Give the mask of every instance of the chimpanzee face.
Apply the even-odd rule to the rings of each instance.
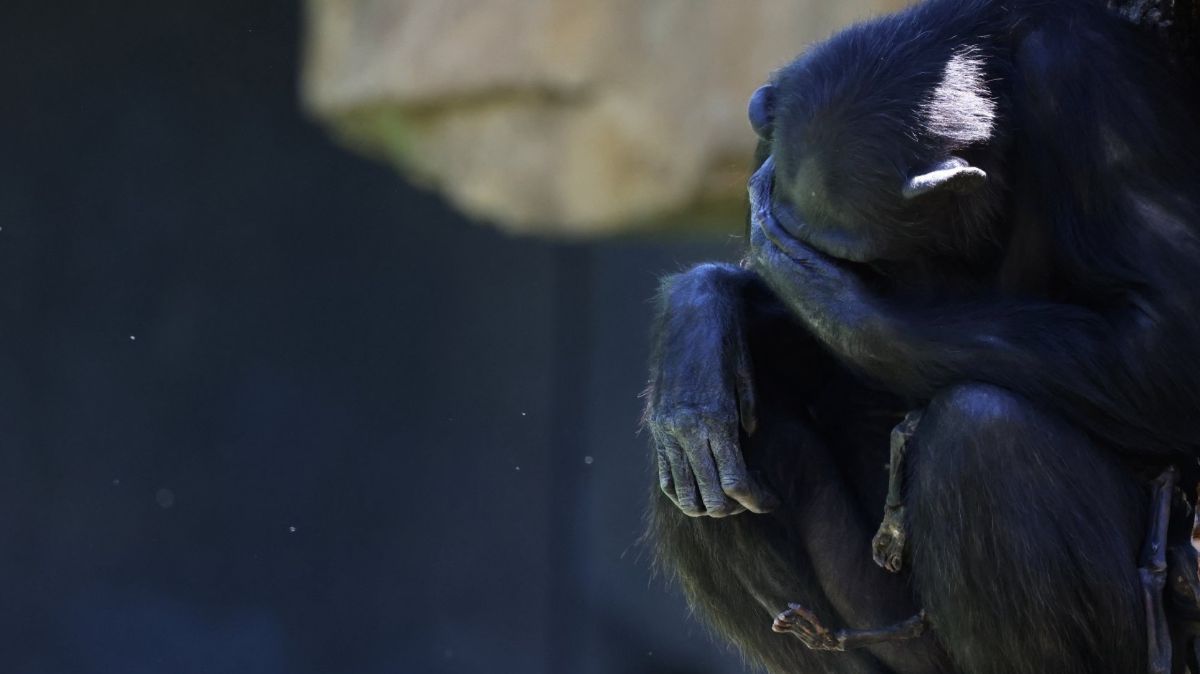
[[[996,108],[987,94],[980,64],[967,52],[950,56],[941,75],[922,82],[910,79],[869,88],[848,71],[835,79],[828,76],[829,69],[802,59],[779,73],[774,82],[758,89],[749,100],[749,120],[755,132],[769,148],[771,154],[752,179],[751,188],[769,196],[770,214],[778,230],[834,257],[855,262],[906,260],[960,246],[963,206],[988,180],[988,174],[959,154],[978,154],[991,140]]]

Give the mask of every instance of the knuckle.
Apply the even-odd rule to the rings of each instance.
[[[649,418],[649,425],[652,431],[658,436],[669,436],[673,435],[681,428],[684,423],[678,410],[667,411],[663,410],[652,413]]]
[[[659,441],[663,436],[668,434],[671,427],[671,416],[659,410],[656,410],[647,415],[647,423],[653,436]]]
[[[722,484],[737,483],[745,478],[741,476],[743,460],[743,455],[740,443],[735,439],[719,434],[715,434],[710,437],[710,444],[714,458],[722,468]]]
[[[726,501],[719,502],[710,504],[706,504],[706,510],[708,515],[715,518],[722,518],[732,514],[732,507]]]
[[[658,414],[652,417],[652,424],[656,423],[665,429],[672,431],[693,430],[705,428],[716,425],[723,425],[736,422],[735,406],[732,400],[728,401],[718,400],[709,403],[682,405],[676,407],[671,411]]]
[[[718,429],[723,431],[736,424],[738,420],[737,405],[733,398],[718,404],[704,409],[702,418],[703,422],[711,428]]]
[[[656,431],[652,433],[652,441],[657,453],[663,462],[668,466],[672,464],[677,452],[675,437],[671,434]]]
[[[748,482],[744,479],[734,479],[726,482],[721,486],[726,495],[737,498],[746,498],[751,496],[753,492]]]
[[[725,424],[736,421],[735,404],[732,399],[721,399],[692,409],[693,418],[699,423],[709,426]]]
[[[685,408],[681,407],[674,410],[665,420],[666,427],[672,431],[677,433],[690,431],[696,428],[700,422],[700,417],[694,408],[689,407]]]

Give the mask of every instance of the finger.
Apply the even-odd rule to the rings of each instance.
[[[769,489],[748,472],[740,448],[726,436],[715,433],[711,441],[713,457],[717,463],[723,492],[730,498],[752,512],[761,514],[769,512],[780,506],[780,499]]]
[[[731,514],[734,504],[726,496],[722,488],[720,475],[710,449],[708,441],[701,430],[689,430],[682,436],[682,442],[696,480],[706,512],[710,517],[721,518]]]
[[[650,427],[656,452],[656,456],[660,489],[676,506],[678,505],[671,466],[674,462],[671,453],[676,449],[672,442],[670,435],[657,424],[652,423]],[[682,454],[677,459],[682,460]]]
[[[764,247],[769,244],[763,231],[761,223],[758,218],[751,217],[749,237],[749,260],[752,267],[762,253]]]
[[[678,504],[675,492],[674,482],[669,461],[664,451],[659,449],[656,454],[657,460],[659,484],[661,490],[677,507]]]
[[[671,465],[672,477],[675,488],[676,504],[682,512],[691,517],[699,517],[705,514],[690,464],[685,455],[682,448],[674,437],[668,437],[666,441]]]
[[[819,260],[825,257],[809,245],[805,244],[790,233],[782,226],[768,208],[761,210],[758,223],[760,227],[762,236],[767,240],[762,242],[777,250],[793,260],[802,264]]]

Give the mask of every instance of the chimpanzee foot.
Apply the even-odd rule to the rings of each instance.
[[[774,620],[772,630],[777,633],[791,633],[802,641],[810,650],[825,651],[845,651],[844,641],[820,623],[815,614],[797,604],[789,604],[789,609],[779,614]]]
[[[1191,622],[1200,623],[1200,557],[1190,538],[1174,541],[1174,545],[1169,545],[1167,551],[1167,570],[1169,595],[1169,602],[1174,613]]]
[[[912,438],[916,432],[922,413],[918,410],[909,413],[891,432],[891,452],[889,468],[889,485],[884,517],[879,529],[872,542],[872,553],[875,563],[889,572],[898,573],[902,567],[907,538],[904,517],[903,492],[904,462]]]
[[[1177,485],[1172,499],[1167,538],[1167,596],[1173,618],[1194,623],[1200,628],[1200,555],[1192,541],[1200,534],[1200,523],[1197,519],[1197,508],[1192,499]],[[1195,668],[1194,672],[1200,673],[1200,668]]]
[[[872,542],[872,548],[873,558],[876,564],[891,573],[897,573],[901,570],[907,535],[904,524],[904,505],[886,508],[883,520],[877,533]]]
[[[832,631],[825,627],[812,612],[796,604],[789,604],[789,609],[781,613],[775,619],[771,629],[778,633],[789,633],[798,638],[811,650],[840,652],[881,643],[912,639],[921,636],[928,627],[924,611],[904,621],[885,628],[857,630],[847,629]]]

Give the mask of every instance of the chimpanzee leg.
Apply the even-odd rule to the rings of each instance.
[[[1134,476],[1100,446],[1053,415],[1039,411],[1022,398],[998,387],[972,384],[949,389],[931,400],[918,428],[906,483],[913,578],[935,632],[963,670],[975,674],[999,673],[1126,674],[1147,671],[1147,631],[1137,559],[1144,533],[1146,494]]]
[[[903,501],[904,496],[903,479],[907,472],[904,459],[908,451],[911,439],[915,434],[922,412],[921,410],[914,410],[892,431],[890,444],[889,481],[883,519],[872,543],[873,557],[877,565],[890,572],[897,573],[902,569],[907,540],[906,519]]]
[[[1171,636],[1166,617],[1164,590],[1166,586],[1168,529],[1171,517],[1171,508],[1179,472],[1171,466],[1151,482],[1151,497],[1148,508],[1149,516],[1141,552],[1139,573],[1143,594],[1143,606],[1147,623],[1148,655],[1148,674],[1169,674],[1172,664],[1172,651]]]
[[[878,503],[861,505],[847,477],[878,482],[875,491],[882,496],[887,450],[887,431],[895,421],[882,423],[868,450],[876,453],[872,475],[848,475],[824,442],[804,423],[787,420],[777,411],[762,409],[756,434],[744,439],[748,466],[760,471],[783,500],[783,506],[768,515],[743,514],[719,519],[686,517],[661,493],[655,501],[653,533],[658,539],[661,561],[677,574],[692,604],[721,634],[735,643],[747,657],[780,674],[815,671],[837,673],[880,672],[950,672],[944,652],[930,636],[900,644],[882,644],[854,652],[832,653],[811,651],[796,638],[771,632],[772,619],[791,602],[801,602],[831,625],[873,626],[895,623],[918,612],[906,577],[886,573],[871,562],[870,545]],[[843,451],[861,451],[849,445]]]

